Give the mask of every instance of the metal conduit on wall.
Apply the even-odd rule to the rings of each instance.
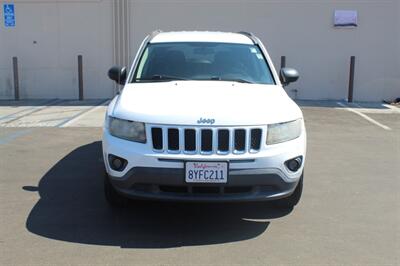
[[[129,23],[130,19],[130,0],[113,0],[113,41],[114,39],[113,49],[114,65],[124,66],[129,67],[130,61],[130,27]],[[115,84],[115,92],[118,93],[119,86]]]

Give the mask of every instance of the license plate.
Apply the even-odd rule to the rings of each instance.
[[[185,162],[185,181],[188,183],[227,183],[228,175],[228,162]]]

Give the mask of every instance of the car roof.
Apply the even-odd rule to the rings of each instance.
[[[159,43],[182,42],[214,42],[225,43],[248,44],[254,44],[250,37],[244,34],[240,33],[225,32],[209,31],[175,31],[173,32],[161,32],[157,34],[151,39],[150,43]]]

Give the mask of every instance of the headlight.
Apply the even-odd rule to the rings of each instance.
[[[108,123],[108,129],[111,135],[115,136],[116,137],[128,140],[142,143],[146,143],[145,127],[144,123],[125,120],[120,119],[112,117],[108,117],[108,118],[106,122],[106,127]]]
[[[267,145],[275,144],[284,142],[298,138],[300,136],[302,127],[302,119],[298,119],[298,120],[282,123],[268,125],[267,138]]]

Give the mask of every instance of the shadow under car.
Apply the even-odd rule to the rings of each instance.
[[[101,141],[95,142],[79,147],[68,154],[49,170],[41,179],[37,188],[28,185],[22,188],[29,193],[33,193],[37,190],[40,195],[40,199],[32,209],[26,221],[26,226],[29,231],[35,234],[52,239],[85,244],[120,246],[124,248],[169,248],[173,247],[214,244],[238,241],[254,238],[267,230],[271,219],[287,215],[291,210],[276,209],[265,203],[228,204],[216,203],[201,204],[146,201],[137,201],[131,202],[124,208],[114,209],[109,206],[103,196],[103,184],[104,168],[102,159]]]

